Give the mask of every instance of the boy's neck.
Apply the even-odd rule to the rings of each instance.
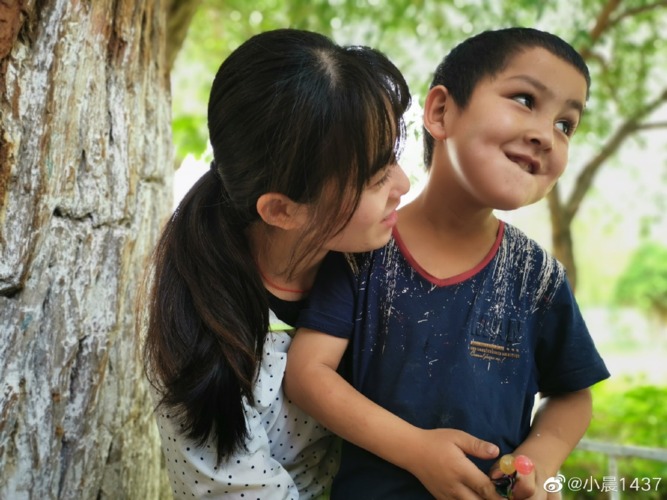
[[[428,225],[435,235],[442,235],[449,241],[453,238],[478,240],[487,238],[491,235],[493,239],[498,227],[498,221],[494,214],[493,208],[476,205],[472,205],[467,197],[465,201],[457,199],[457,192],[442,192],[437,183],[429,182],[418,196],[401,210],[401,214],[413,219],[412,224],[419,224]]]
[[[441,199],[429,196],[425,190],[414,200],[400,210],[397,229],[407,249],[418,264],[434,277],[444,279],[468,272],[485,259],[495,244],[500,223],[491,209],[465,212],[455,210]]]

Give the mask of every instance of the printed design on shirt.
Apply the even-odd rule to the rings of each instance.
[[[519,359],[520,357],[520,352],[518,348],[513,348],[508,346],[504,346],[472,340],[470,343],[470,355],[473,357],[480,358],[487,361],[496,361],[501,362],[508,358]]]
[[[506,225],[506,234],[486,276],[472,307],[474,320],[470,331],[468,348],[470,356],[488,361],[501,362],[514,359],[521,359],[522,343],[526,341],[523,332],[527,320],[538,308],[551,301],[555,292],[561,285],[565,277],[564,268],[532,240],[512,226]]]
[[[380,313],[382,315],[381,324],[385,326],[381,330],[382,343],[381,352],[384,353],[388,334],[388,326],[390,323],[390,317],[393,313],[393,305],[397,290],[397,283],[400,267],[398,259],[400,252],[393,237],[386,247],[386,252],[382,262],[382,266],[385,272],[384,281],[386,294],[382,306]],[[403,339],[405,334],[405,329],[398,329],[392,334]]]

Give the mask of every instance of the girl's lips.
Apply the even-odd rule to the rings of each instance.
[[[398,220],[398,212],[395,210],[382,220],[382,223],[390,227],[391,227],[395,226]]]

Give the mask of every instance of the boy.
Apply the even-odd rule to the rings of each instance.
[[[481,33],[457,46],[439,65],[424,105],[425,159],[430,177],[422,193],[402,210],[390,244],[372,253],[353,257],[332,254],[323,266],[308,309],[301,315],[300,329],[290,349],[285,384],[288,396],[345,440],[341,469],[333,486],[332,498],[498,498],[489,477],[499,477],[496,459],[505,453],[526,454],[535,464],[534,472],[516,481],[514,498],[546,494],[541,485],[556,472],[587,429],[591,416],[590,386],[610,376],[588,332],[561,265],[519,230],[495,218],[494,209],[510,210],[536,202],[548,193],[565,169],[570,139],[580,121],[591,82],[586,64],[572,47],[554,35],[529,28],[511,28]],[[536,393],[544,398],[531,426],[531,415]],[[346,381],[336,371],[347,348],[342,369]]]

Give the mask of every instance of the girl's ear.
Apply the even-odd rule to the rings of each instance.
[[[270,192],[262,195],[258,198],[256,205],[257,212],[266,224],[286,230],[291,230],[301,228],[307,221],[308,210],[306,205],[295,202],[283,194]]]
[[[447,88],[441,85],[432,88],[428,93],[425,102],[423,116],[423,123],[425,128],[436,141],[446,139],[445,120],[445,116],[447,109],[446,105],[450,103],[450,98]]]

